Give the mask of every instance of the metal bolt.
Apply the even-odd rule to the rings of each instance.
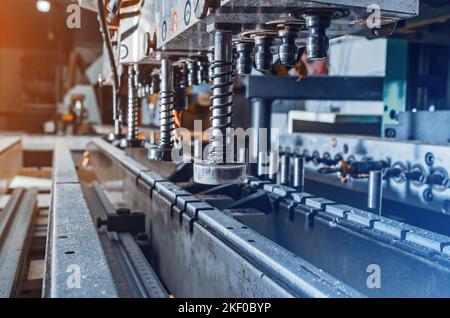
[[[301,192],[305,191],[304,190],[304,186],[305,166],[305,160],[304,156],[297,155],[294,159],[294,170],[293,187],[297,190]]]
[[[197,61],[197,82],[200,84],[204,82],[208,82],[209,78],[208,61],[207,59],[202,59]]]
[[[173,66],[172,61],[164,57],[161,61],[161,82],[160,105],[160,136],[158,145],[152,145],[149,150],[149,160],[168,161],[172,161],[172,150],[173,144],[172,137],[172,133],[174,129],[174,109],[175,99],[173,71]]]
[[[433,154],[434,153],[429,152],[427,154],[426,152],[425,159],[425,163],[429,166],[433,166],[434,162],[435,162],[435,158]]]
[[[408,180],[412,181],[418,185],[421,185],[425,183],[426,181],[426,177],[421,169],[417,168],[414,168],[410,171],[408,171],[404,173],[404,177],[407,181]]]
[[[137,92],[138,65],[130,65],[128,68],[128,104],[127,123],[128,127],[127,134],[127,138],[128,146],[133,147],[137,147],[141,146],[141,144],[137,137],[138,135],[138,118],[139,106]]]
[[[370,171],[369,176],[368,196],[368,200],[367,207],[377,214],[381,215],[382,211],[382,201],[383,179],[383,175],[382,171]]]
[[[188,86],[188,72],[186,63],[182,62],[175,67],[174,77],[175,93],[175,100],[174,111],[183,111],[187,110],[188,106],[188,102],[185,88],[186,89]]]
[[[273,56],[271,50],[271,46],[273,45],[274,37],[270,35],[255,36],[255,68],[259,71],[263,72],[271,69],[273,60]]]
[[[281,185],[289,186],[290,172],[290,157],[289,153],[285,152],[281,155],[280,172],[280,181]]]
[[[285,66],[289,67],[293,67],[297,62],[297,53],[298,49],[295,42],[298,36],[300,29],[304,26],[304,22],[296,21],[290,22],[285,22],[282,29],[278,33],[279,37],[282,42],[278,48],[278,52],[280,63]]]
[[[309,30],[309,34],[306,40],[306,45],[307,55],[308,59],[313,60],[325,59],[328,55],[329,39],[326,34],[326,30],[330,27],[331,23],[331,18],[327,15],[309,15],[305,17],[306,21],[306,25]]]
[[[187,80],[188,86],[194,86],[199,85],[198,76],[198,66],[197,61],[193,59],[190,59],[186,61],[187,67]]]
[[[160,70],[154,70],[151,75],[151,79],[150,94],[156,94],[160,92],[160,86],[161,82],[160,75]]]
[[[426,181],[427,184],[434,186],[437,188],[441,190],[445,190],[447,187],[448,179],[448,175],[446,170],[442,168],[437,168],[433,170],[431,174],[427,176]]]

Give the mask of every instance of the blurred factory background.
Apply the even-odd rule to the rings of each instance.
[[[19,131],[31,133],[44,133],[44,124],[48,121],[55,120],[59,106],[63,101],[65,95],[70,88],[76,84],[91,84],[83,73],[85,65],[89,65],[102,54],[102,47],[96,13],[83,10],[82,17],[83,29],[70,29],[66,27],[66,20],[69,14],[66,12],[68,4],[77,2],[73,1],[58,0],[45,2],[33,0],[4,0],[1,5],[0,16],[1,21],[0,42],[0,130]],[[75,76],[69,73],[70,58],[73,52],[78,52],[80,57]],[[99,122],[99,117],[93,119]]]

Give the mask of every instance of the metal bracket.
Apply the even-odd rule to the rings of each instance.
[[[136,234],[145,232],[145,213],[133,213],[128,209],[118,209],[115,214],[108,214],[106,220],[101,218],[97,218],[97,227],[99,228],[106,225],[108,232],[127,233]]]

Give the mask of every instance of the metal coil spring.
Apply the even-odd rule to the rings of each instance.
[[[233,90],[232,88],[234,80],[233,63],[230,61],[216,61],[218,60],[212,62],[213,73],[212,78],[214,85],[212,85],[213,94],[211,98],[212,102],[210,109],[212,113],[211,121],[213,130],[220,130],[222,134],[222,140],[217,140],[217,136],[211,135],[210,141],[212,145],[209,150],[209,159],[214,163],[224,163],[226,159],[226,150],[227,130],[232,127],[232,119],[233,113],[229,109],[233,104],[232,98],[233,94]],[[223,100],[229,100],[226,102]]]
[[[138,101],[137,92],[134,86],[129,87],[128,99],[128,103],[127,124],[128,125],[127,138],[129,140],[136,140],[139,132],[138,125],[139,109],[139,105]],[[133,80],[130,80],[130,84],[133,84]]]
[[[138,104],[137,97],[130,97],[128,103],[128,111],[127,122],[128,126],[127,139],[130,140],[136,140],[138,135],[139,130],[138,129]]]
[[[159,146],[162,148],[172,148],[173,143],[172,138],[172,134],[175,128],[174,124],[175,96],[175,92],[171,91],[161,91],[160,96],[160,131]]]
[[[138,86],[138,69],[136,65],[130,65],[128,69],[128,86],[127,117],[127,123],[128,127],[127,136],[127,140],[132,141],[137,139],[139,131],[138,125],[139,111]]]

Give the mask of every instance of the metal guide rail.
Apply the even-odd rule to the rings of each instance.
[[[346,205],[342,204],[305,192],[299,192],[291,188],[266,181],[248,179],[247,184],[256,191],[268,192],[271,199],[274,203],[274,211],[264,216],[264,221],[242,212],[237,215],[241,221],[263,233],[276,242],[299,255],[358,290],[369,296],[382,297],[445,297],[449,292],[447,287],[450,281],[450,237],[438,234]],[[382,269],[382,289],[370,289],[366,284],[366,269],[371,263]],[[238,207],[239,202],[233,206]]]
[[[99,229],[99,236],[114,278],[117,288],[120,297],[149,298],[167,298],[168,294],[165,288],[154,272],[133,235],[127,232],[119,232]],[[97,219],[97,225],[99,228],[99,221],[108,219],[108,215],[116,213],[112,204],[104,191],[97,182],[90,185],[83,185],[83,191],[94,219]],[[144,237],[141,241],[145,241]]]
[[[64,142],[60,141],[55,144],[54,155],[53,182],[49,226],[46,254],[46,264],[44,284],[44,296],[53,298],[84,297],[102,298],[107,297],[118,297],[116,287],[89,210],[83,195],[80,183],[70,151]]]
[[[33,221],[36,215],[37,207],[37,189],[16,189],[12,194],[5,209],[0,214],[0,298],[16,297],[20,292],[19,287],[23,269],[25,265],[25,259],[32,234],[31,232]]]

